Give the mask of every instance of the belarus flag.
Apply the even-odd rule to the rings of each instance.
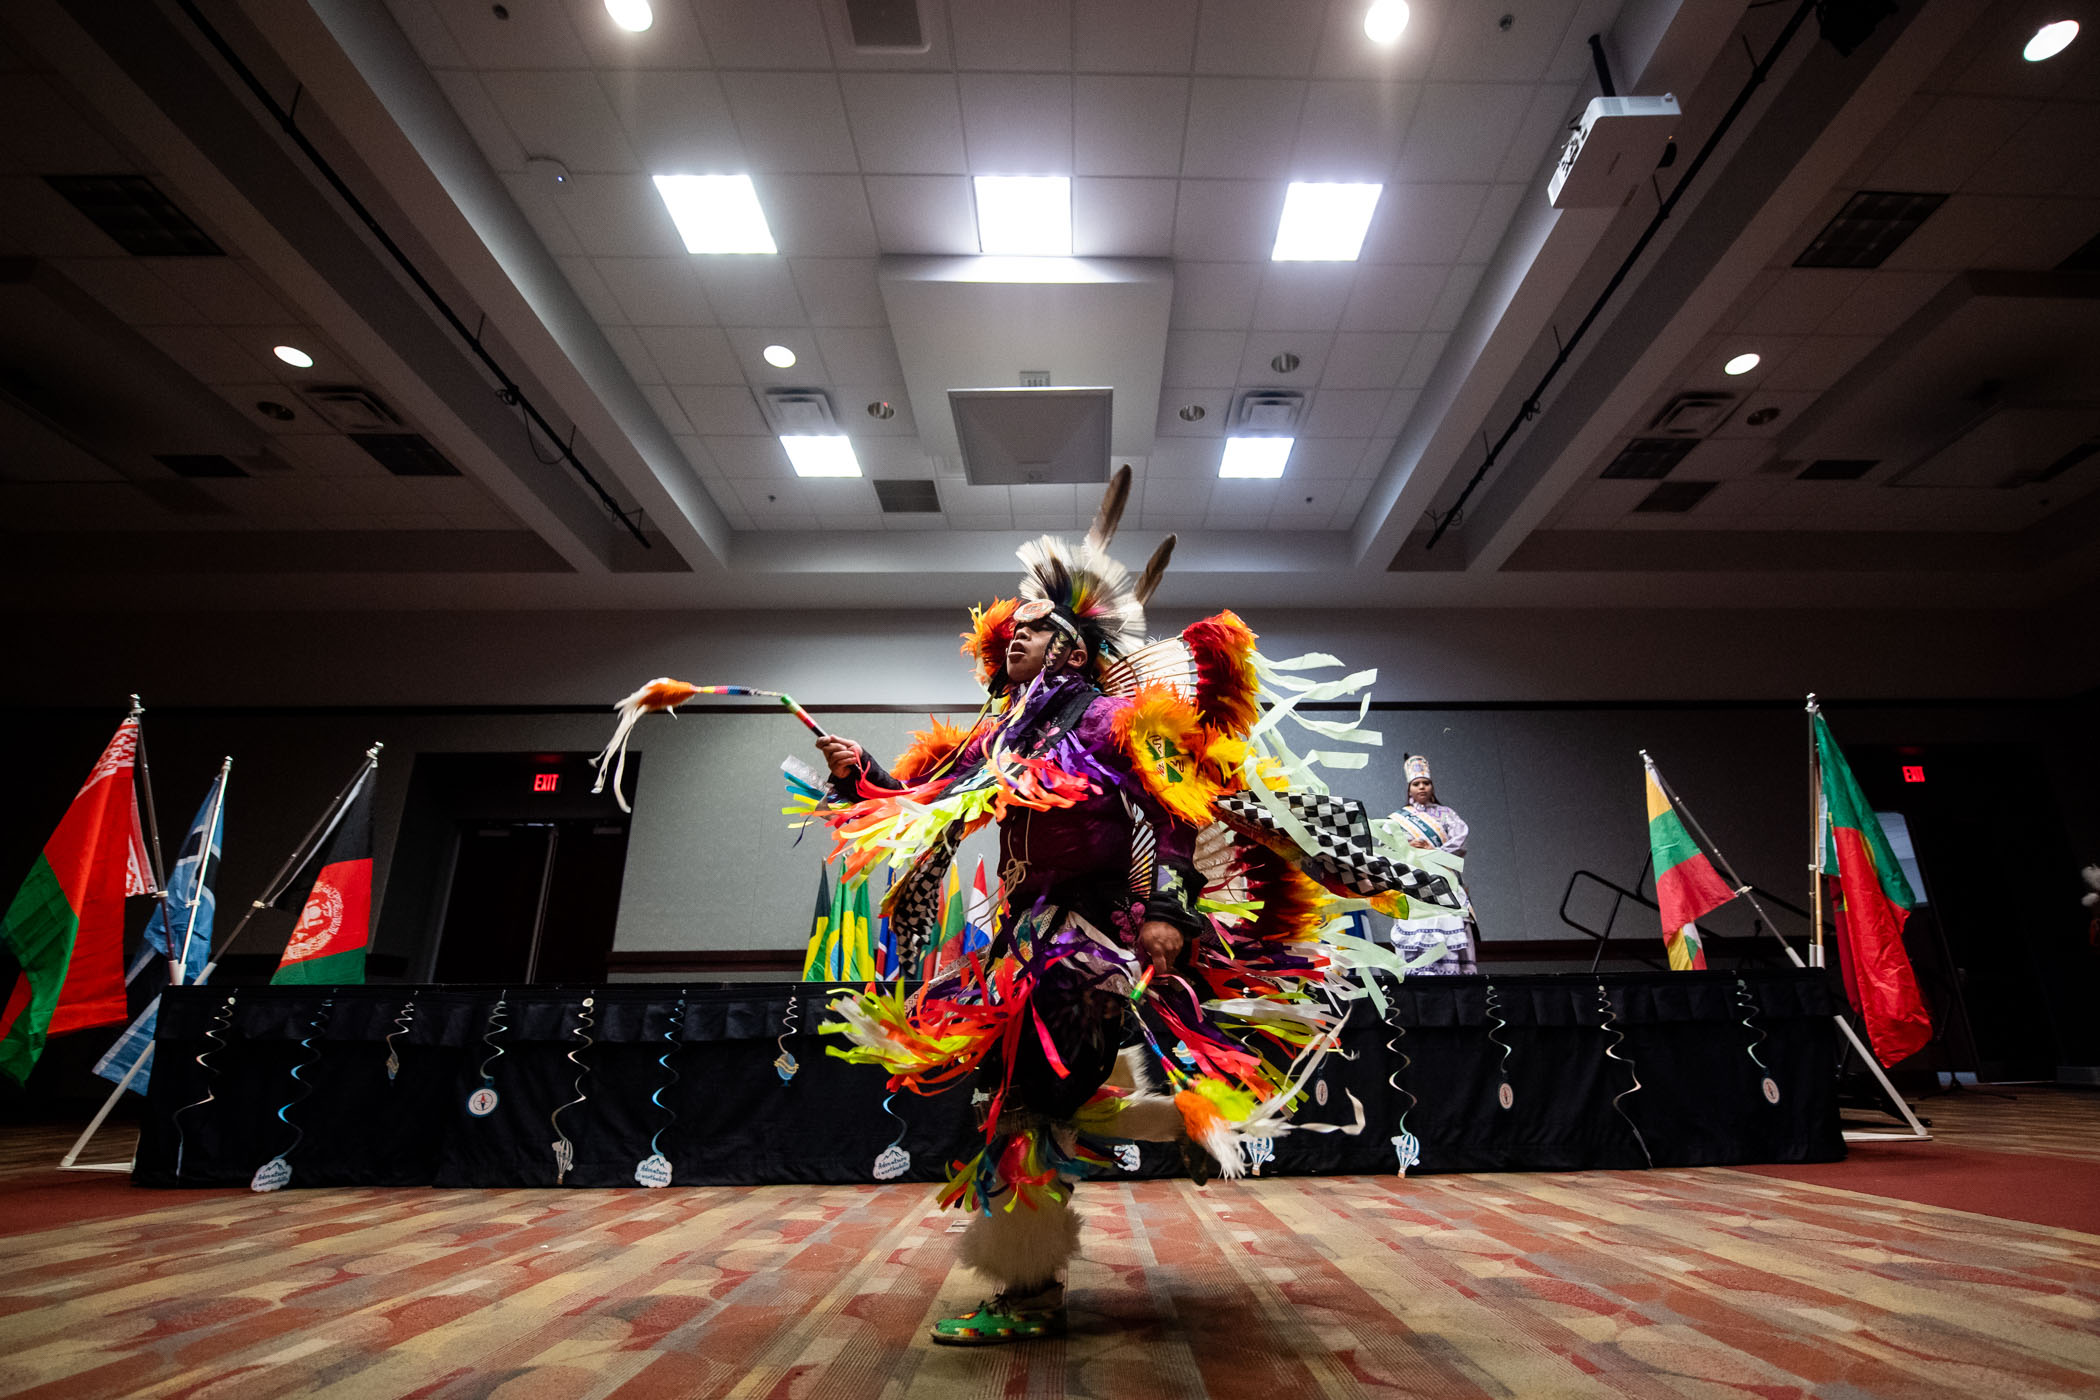
[[[371,812],[371,779],[369,769],[322,847],[317,875],[273,979],[272,984],[363,984],[370,931],[372,867]]]
[[[122,955],[124,897],[152,891],[132,776],[140,728],[135,716],[122,723],[65,814],[0,923],[0,976],[8,990],[0,1019],[0,1069],[25,1084],[48,1035],[123,1021],[128,1017]]]

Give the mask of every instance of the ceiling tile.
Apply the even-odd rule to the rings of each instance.
[[[830,396],[840,421],[857,442],[885,438],[911,442],[922,450],[908,395],[901,378],[888,384],[836,382]],[[868,405],[877,402],[887,402],[895,415],[888,419],[878,419],[867,413]]]
[[[1368,440],[1360,437],[1314,437],[1301,435],[1292,450],[1287,467],[1287,477],[1304,481],[1345,481],[1355,478]],[[1335,502],[1327,501],[1325,509],[1331,509]]]
[[[816,0],[766,0],[762,3],[702,4],[696,6],[704,35],[717,65],[723,68],[781,69],[786,68],[829,68],[833,59]]]
[[[2021,270],[2051,270],[2100,232],[2100,199],[2075,199],[2059,198],[2036,201],[2003,235],[1993,251],[1990,266]]]
[[[1463,4],[1452,6],[1445,16],[1434,59],[1434,72],[1449,79],[1515,84],[1535,82],[1544,76],[1568,27],[1570,4],[1528,4],[1505,10],[1492,5]],[[1514,16],[1507,30],[1500,26],[1505,13]]]
[[[1485,264],[1490,261],[1506,233],[1514,215],[1525,198],[1544,199],[1544,191],[1525,184],[1504,183],[1490,187],[1485,195],[1469,236],[1459,251],[1457,260],[1462,263]]]
[[[1141,5],[1124,0],[1078,0],[1075,7],[1076,65],[1081,72],[1185,73],[1194,58],[1199,5],[1196,0],[1147,0]]]
[[[1949,279],[1943,273],[1907,273],[1880,269],[1850,293],[1832,304],[1829,314],[1814,327],[1821,334],[1884,336],[1896,330],[1944,287]]]
[[[152,260],[129,258],[83,258],[55,260],[66,277],[98,300],[122,320],[133,326],[168,324],[205,324],[212,320],[203,309],[154,272],[148,261],[190,261],[186,259]]]
[[[1363,82],[1321,81],[1310,84],[1300,118],[1294,152],[1289,167],[1290,177],[1301,180],[1384,183],[1400,148],[1420,91],[1419,85]]]
[[[124,256],[128,254],[40,178],[0,175],[0,232],[16,241],[25,252],[45,257]]]
[[[721,257],[697,259],[696,273],[722,326],[757,326],[796,325],[806,323],[786,261],[771,257]]]
[[[1738,336],[1795,335],[1811,332],[1827,317],[1831,309],[1863,286],[1876,273],[1863,269],[1812,268],[1787,270],[1759,302],[1733,328]]]
[[[1496,178],[1501,181],[1536,186],[1542,190],[1550,165],[1564,147],[1573,120],[1578,114],[1573,110],[1577,99],[1587,91],[1571,84],[1545,84],[1535,90],[1525,114],[1516,127]]]
[[[1903,243],[1891,253],[1882,267],[1895,271],[1954,271],[1992,264],[1992,253],[2046,202],[2038,200],[1959,194],[1952,196]]]
[[[893,254],[976,254],[979,250],[970,180],[960,176],[867,176],[865,184],[881,252]]]
[[[1423,324],[1423,330],[1439,332],[1456,329],[1485,272],[1485,264],[1462,264],[1451,269],[1437,300]]]
[[[1688,480],[1733,480],[1751,476],[1759,465],[1773,455],[1771,442],[1752,438],[1710,438],[1699,443],[1671,475]]]
[[[871,259],[820,259],[798,258],[789,260],[793,279],[811,323],[817,326],[869,326],[886,324],[886,313],[875,278],[875,262]]]
[[[713,61],[691,6],[675,2],[654,5],[652,26],[642,34],[628,32],[611,22],[602,0],[567,0],[571,21],[594,66],[605,74],[652,69],[695,69],[712,67]]]
[[[1331,330],[1338,326],[1354,285],[1357,269],[1354,263],[1312,263],[1290,262],[1268,264],[1251,326],[1258,330]]]
[[[1874,172],[1869,187],[1882,190],[1951,191],[1959,189],[1992,155],[2041,109],[2036,102],[1948,95],[1937,100]]]
[[[830,73],[728,72],[720,77],[752,170],[810,173],[851,173],[858,167],[836,75]]]
[[[1168,335],[1163,379],[1164,385],[1196,388],[1236,385],[1246,336],[1238,332],[1210,331],[1175,331]]]
[[[1426,85],[1395,167],[1395,179],[1413,183],[1483,181],[1498,172],[1507,156],[1517,127],[1525,115],[1530,96],[1529,88],[1440,82]]]
[[[1012,521],[1012,508],[1008,488],[1003,486],[978,486],[959,480],[948,479],[939,481],[938,491],[944,513],[959,527],[1010,529]]]
[[[1041,72],[1064,72],[1073,66],[1073,18],[1070,0],[1030,0],[1022,5],[1009,0],[949,0],[950,30],[954,46],[954,64],[959,69],[1014,70]]]
[[[1322,389],[1390,389],[1399,381],[1419,337],[1409,333],[1343,333],[1336,336],[1319,382]]]
[[[674,257],[646,258],[607,258],[595,260],[594,267],[630,323],[640,325],[705,325],[715,323],[715,315],[690,256],[681,252]]]
[[[1340,324],[1344,330],[1379,331],[1416,331],[1424,329],[1448,277],[1445,267],[1429,265],[1361,265]]]
[[[1267,262],[1274,244],[1285,188],[1277,181],[1225,180],[1185,180],[1181,182],[1175,229],[1174,257],[1179,261]]]
[[[568,181],[558,205],[578,239],[584,253],[595,258],[666,256],[689,257],[670,216],[652,181],[641,175],[577,173]]]
[[[1263,330],[1248,335],[1242,361],[1238,384],[1310,390],[1321,379],[1333,339],[1332,334],[1303,330]],[[1275,358],[1287,352],[1300,362],[1295,370],[1279,371],[1274,366]]]
[[[1450,0],[1417,0],[1412,4],[1409,22],[1399,41],[1386,46],[1367,39],[1362,24],[1369,0],[1349,0],[1328,5],[1314,62],[1314,73],[1321,78],[1385,81],[1418,79],[1431,69],[1436,43]]]
[[[444,24],[430,0],[388,0],[387,7],[426,65],[434,69],[466,67],[466,55]]]
[[[879,249],[862,179],[855,175],[774,175],[760,177],[759,195],[782,255],[873,257]]]
[[[2085,101],[2055,101],[2048,104],[1990,157],[1963,188],[1978,193],[2046,195],[2072,190],[2079,193],[2093,193],[2093,166],[2100,161],[2100,103]]]
[[[675,395],[666,386],[654,384],[642,384],[642,391],[653,407],[666,430],[675,434],[691,434],[693,429]]]
[[[1073,255],[1077,256],[1164,257],[1171,253],[1179,184],[1172,179],[1083,178],[1074,180],[1072,190]]]
[[[904,377],[891,334],[887,328],[826,328],[814,333],[829,372],[829,383],[898,384]]]
[[[710,72],[634,70],[600,73],[602,86],[646,172],[653,174],[701,174],[742,172],[749,166],[718,77]]]
[[[1172,176],[1181,172],[1190,83],[1180,77],[1081,76],[1076,81],[1074,109],[1074,173],[1082,175]]]
[[[818,514],[819,524],[831,529],[850,524],[866,525],[873,518],[879,518],[882,509],[871,484],[866,478],[818,478],[800,482],[804,501]]]
[[[692,434],[674,434],[674,441],[692,469],[702,480],[711,483],[723,481],[727,479],[703,440]],[[728,493],[731,500],[735,502],[734,491]],[[736,501],[737,508],[741,509],[741,501]]]
[[[1192,178],[1286,177],[1292,173],[1292,159],[1307,89],[1304,82],[1263,79],[1201,77],[1192,84],[1181,173]]]
[[[1072,170],[1072,80],[1068,75],[964,74],[958,78],[969,169],[977,174],[1062,175]]]
[[[271,380],[276,362],[269,357],[269,337],[197,326],[142,327],[140,332],[189,373],[205,383],[244,383]],[[316,373],[329,374],[329,360],[317,355]],[[340,363],[331,372],[341,374]]]
[[[545,249],[556,257],[582,254],[583,246],[562,211],[563,191],[553,186],[542,175],[520,172],[499,172],[498,176],[509,190],[512,199],[533,229]]]
[[[1178,388],[1163,394],[1155,432],[1154,460],[1156,461],[1164,443],[1174,438],[1201,438],[1216,439],[1222,437],[1233,396],[1233,389],[1227,385],[1201,388]],[[1178,415],[1186,407],[1202,407],[1203,415],[1195,421],[1184,420]]]
[[[479,76],[473,72],[435,71],[432,75],[490,164],[500,171],[523,169],[524,149],[481,83]]]
[[[705,439],[707,450],[724,477],[737,482],[791,480],[791,469],[784,452],[774,436],[712,436]]]
[[[635,333],[658,367],[663,383],[738,387],[746,382],[740,362],[723,332],[711,326],[662,326],[642,328]]]
[[[757,406],[752,391],[742,387],[673,385],[672,389],[690,422],[701,436],[759,436],[769,433],[769,427]]]
[[[499,7],[477,0],[436,0],[435,7],[458,50],[478,69],[583,69],[590,61],[561,6],[540,4]],[[498,19],[496,9],[505,8],[506,17]]]
[[[664,382],[665,376],[642,339],[633,328],[625,326],[602,327],[604,335],[626,368],[630,377],[639,385]],[[651,328],[658,333],[665,333],[667,328]]]
[[[1769,367],[1760,387],[1783,392],[1827,390],[1881,343],[1881,337],[1816,335],[1803,338],[1783,357],[1766,359]]]
[[[559,159],[573,172],[630,173],[640,168],[616,115],[594,73],[587,70],[572,71],[495,71],[482,73],[482,84],[514,133],[526,156],[543,155]]]
[[[1386,389],[1360,390],[1323,389],[1315,393],[1301,430],[1304,435],[1311,437],[1368,439],[1378,428],[1390,394]]]
[[[1449,336],[1441,333],[1424,334],[1417,345],[1397,386],[1401,389],[1419,389],[1427,385],[1436,365],[1440,361]],[[1397,430],[1380,426],[1379,434]]]
[[[1719,438],[1775,438],[1788,430],[1820,395],[1812,392],[1784,393],[1765,388],[1756,388],[1746,394],[1738,410],[1713,432],[1713,436]],[[1777,408],[1777,415],[1753,426],[1748,420],[1765,408]]]
[[[1289,470],[1286,466],[1286,480],[1220,480],[1211,488],[1209,508],[1204,515],[1204,526],[1214,529],[1250,529],[1262,526],[1278,496],[1285,490]]]
[[[914,439],[887,439],[879,437],[863,437],[856,434],[856,456],[869,479],[929,480],[936,476],[936,463]]]
[[[1470,184],[1390,184],[1382,194],[1363,248],[1362,260],[1374,263],[1449,263],[1458,259],[1490,187]]]
[[[1178,261],[1173,272],[1175,277],[1171,324],[1177,329],[1246,329],[1251,319],[1266,262],[1239,262],[1217,263]]]
[[[626,320],[626,314],[591,261],[582,257],[557,257],[557,262],[568,279],[572,288],[593,318],[602,324],[615,324]]]
[[[871,173],[943,174],[964,172],[967,168],[964,151],[960,102],[954,77],[947,74],[893,73],[854,73],[841,75],[840,83],[861,170]]]
[[[1203,0],[1194,65],[1197,72],[1242,75],[1302,76],[1309,73],[1322,30],[1326,0]]]
[[[1195,482],[1200,484],[1215,478],[1222,450],[1220,440],[1180,439],[1158,443],[1147,460],[1146,484],[1148,496],[1161,496],[1169,492],[1195,489],[1187,486],[1162,486],[1164,482]]]

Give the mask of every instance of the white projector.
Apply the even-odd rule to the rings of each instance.
[[[1639,183],[1656,168],[1681,116],[1675,97],[1667,94],[1657,97],[1597,97],[1589,103],[1580,122],[1568,140],[1549,183],[1549,203],[1556,208],[1620,206]]]

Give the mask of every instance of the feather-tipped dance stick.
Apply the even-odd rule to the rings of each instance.
[[[596,774],[592,792],[603,792],[610,765],[616,800],[622,811],[631,811],[623,792],[624,764],[631,733],[643,715],[656,711],[675,713],[677,707],[700,694],[775,698],[819,739],[831,736],[799,703],[786,693],[746,686],[726,685],[701,686],[663,676],[646,684],[614,706],[618,717],[614,734],[605,749],[596,757]]]

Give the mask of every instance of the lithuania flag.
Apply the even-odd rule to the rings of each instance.
[[[1681,821],[1654,766],[1644,755],[1646,800],[1657,897],[1671,970],[1705,970],[1706,964],[1696,919],[1727,903],[1735,895]]]
[[[25,1084],[49,1034],[124,1021],[128,1016],[122,954],[124,897],[151,891],[132,775],[140,729],[134,716],[120,725],[0,922],[0,968],[11,960],[4,1010],[0,1010],[0,1069]]]
[[[1821,799],[1827,822],[1821,873],[1835,876],[1836,940],[1847,997],[1860,1014],[1878,1059],[1889,1067],[1924,1047],[1931,1037],[1931,1023],[1903,943],[1902,928],[1916,900],[1875,812],[1867,802],[1820,712],[1812,720],[1822,782]]]
[[[272,984],[363,985],[370,932],[372,868],[371,772],[368,768],[321,849],[318,871],[279,965],[271,979]]]

